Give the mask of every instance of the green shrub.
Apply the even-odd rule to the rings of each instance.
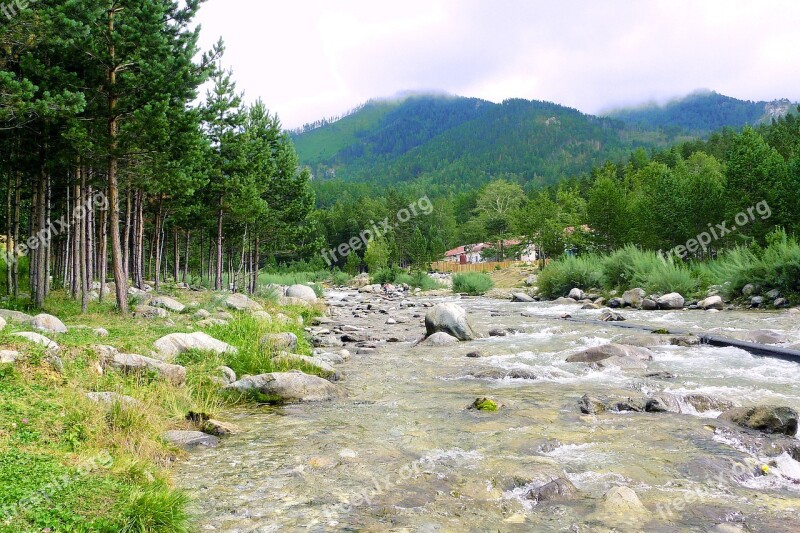
[[[462,273],[453,275],[452,280],[452,288],[453,292],[462,293],[472,295],[480,295],[484,294],[493,288],[494,284],[490,276],[484,273],[474,273]]]
[[[571,289],[576,287],[587,290],[591,288],[603,286],[603,274],[601,268],[601,258],[593,254],[582,256],[565,256],[548,264],[538,276],[538,283],[540,292],[544,297],[553,298],[567,295]]]
[[[334,286],[345,286],[349,283],[352,278],[348,273],[343,272],[339,271],[335,271],[332,276],[331,281]]]
[[[180,533],[189,531],[189,516],[186,510],[189,500],[185,492],[171,488],[162,482],[156,481],[146,488],[132,490],[125,514],[125,524],[121,530],[122,533],[149,533],[153,532]]]
[[[393,265],[392,267],[379,269],[371,274],[371,280],[373,284],[378,284],[395,283],[395,280],[401,275],[406,272],[402,269]]]
[[[693,275],[692,270],[685,265],[674,260],[659,257],[651,264],[647,263],[647,269],[637,272],[633,280],[634,285],[642,287],[649,293],[656,293],[663,294],[677,292],[684,296],[689,296],[695,294],[700,285],[699,279]]]
[[[430,277],[426,272],[420,271],[414,271],[410,273],[403,272],[396,276],[393,283],[400,284],[404,283],[413,288],[419,288],[422,290],[433,290],[442,288],[442,285],[438,282]]]

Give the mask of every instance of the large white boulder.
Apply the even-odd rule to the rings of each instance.
[[[467,341],[475,339],[476,335],[470,323],[465,309],[453,303],[443,303],[437,305],[428,312],[425,317],[426,333],[429,336],[439,332],[445,332],[462,341]]]
[[[345,398],[347,395],[345,390],[325,379],[298,371],[271,373],[248,377],[239,380],[224,388],[228,391],[245,393],[253,391],[280,401],[289,403],[296,402],[310,402],[327,401]]]
[[[228,296],[225,301],[225,305],[229,308],[239,311],[263,311],[263,307],[258,303],[243,294],[236,293]]]
[[[31,326],[35,329],[48,332],[57,333],[67,333],[67,328],[60,319],[52,315],[42,313],[32,318],[31,322]]]
[[[312,288],[306,285],[293,285],[287,288],[285,296],[289,298],[297,298],[305,301],[309,303],[317,303],[317,298],[316,294]]]
[[[236,348],[224,342],[218,340],[203,332],[196,332],[192,333],[175,333],[167,335],[155,341],[154,345],[160,356],[163,360],[168,361],[173,359],[180,354],[190,350],[195,350],[213,352],[218,354],[233,353],[237,352]]]

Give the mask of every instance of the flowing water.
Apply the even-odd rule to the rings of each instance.
[[[478,298],[414,299],[415,304],[455,300],[468,310],[478,331],[512,327],[520,332],[439,348],[412,345],[424,332],[424,307],[407,308],[372,296],[373,309],[357,319],[351,315],[358,301],[370,297],[352,292],[329,293],[337,323],[359,327],[379,338],[397,337],[403,342],[379,344],[376,353],[356,356],[342,366],[349,399],[334,403],[242,410],[224,414],[246,431],[226,439],[217,449],[198,450],[176,469],[178,483],[194,492],[194,513],[203,531],[400,531],[419,532],[526,531],[710,531],[720,522],[748,531],[800,531],[800,464],[786,454],[770,459],[747,447],[738,433],[715,429],[716,411],[698,412],[684,403],[686,413],[605,413],[598,416],[580,414],[577,402],[584,393],[608,399],[668,391],[680,396],[698,392],[741,405],[768,403],[800,408],[800,364],[754,356],[735,348],[657,346],[648,370],[596,369],[563,360],[583,348],[630,337],[632,332],[604,324],[579,324],[557,319],[567,310],[577,318],[594,318],[599,313],[545,303],[521,304]],[[624,310],[627,320],[653,327],[709,331],[734,337],[747,330],[770,329],[785,334],[792,343],[800,342],[800,320],[786,313],[724,312],[644,312]],[[575,501],[534,503],[524,497],[528,491],[564,475],[581,491]],[[603,495],[614,486],[627,486],[636,492],[647,510],[628,512],[605,505]],[[470,374],[484,369],[529,370],[537,379],[476,379]],[[495,413],[470,411],[465,408],[483,395],[495,398],[506,407]],[[673,379],[642,377],[658,370],[675,374]],[[405,324],[385,325],[386,318],[409,319]],[[757,469],[770,461],[769,475],[761,475]],[[466,358],[467,353],[478,350],[484,358]]]

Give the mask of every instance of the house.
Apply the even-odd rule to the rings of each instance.
[[[480,263],[490,261],[495,261],[499,260],[497,249],[501,242],[488,242],[465,245],[445,252],[445,261],[463,264]],[[507,256],[507,259],[517,259],[521,261],[530,262],[535,261],[538,256],[536,245],[529,244],[520,250],[515,250],[513,257]],[[502,245],[504,250],[511,248],[518,248],[523,242],[519,240],[503,240]]]
[[[485,243],[478,243],[461,246],[446,252],[444,260],[447,261],[461,264],[478,263],[485,261],[480,253],[488,247]]]

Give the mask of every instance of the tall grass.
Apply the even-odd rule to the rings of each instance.
[[[577,287],[585,289],[601,287],[603,278],[600,257],[593,254],[582,256],[566,256],[547,265],[538,277],[539,292],[546,297],[553,298],[567,295],[571,289]]]
[[[406,284],[413,288],[419,288],[423,290],[433,290],[442,288],[442,285],[437,281],[431,278],[426,272],[420,271],[415,271],[409,272],[396,266],[379,269],[371,275],[371,282],[377,284]]]
[[[480,295],[484,294],[493,288],[494,284],[490,276],[484,273],[470,272],[468,273],[461,273],[453,275],[452,280],[452,288],[453,292],[474,295]]]

